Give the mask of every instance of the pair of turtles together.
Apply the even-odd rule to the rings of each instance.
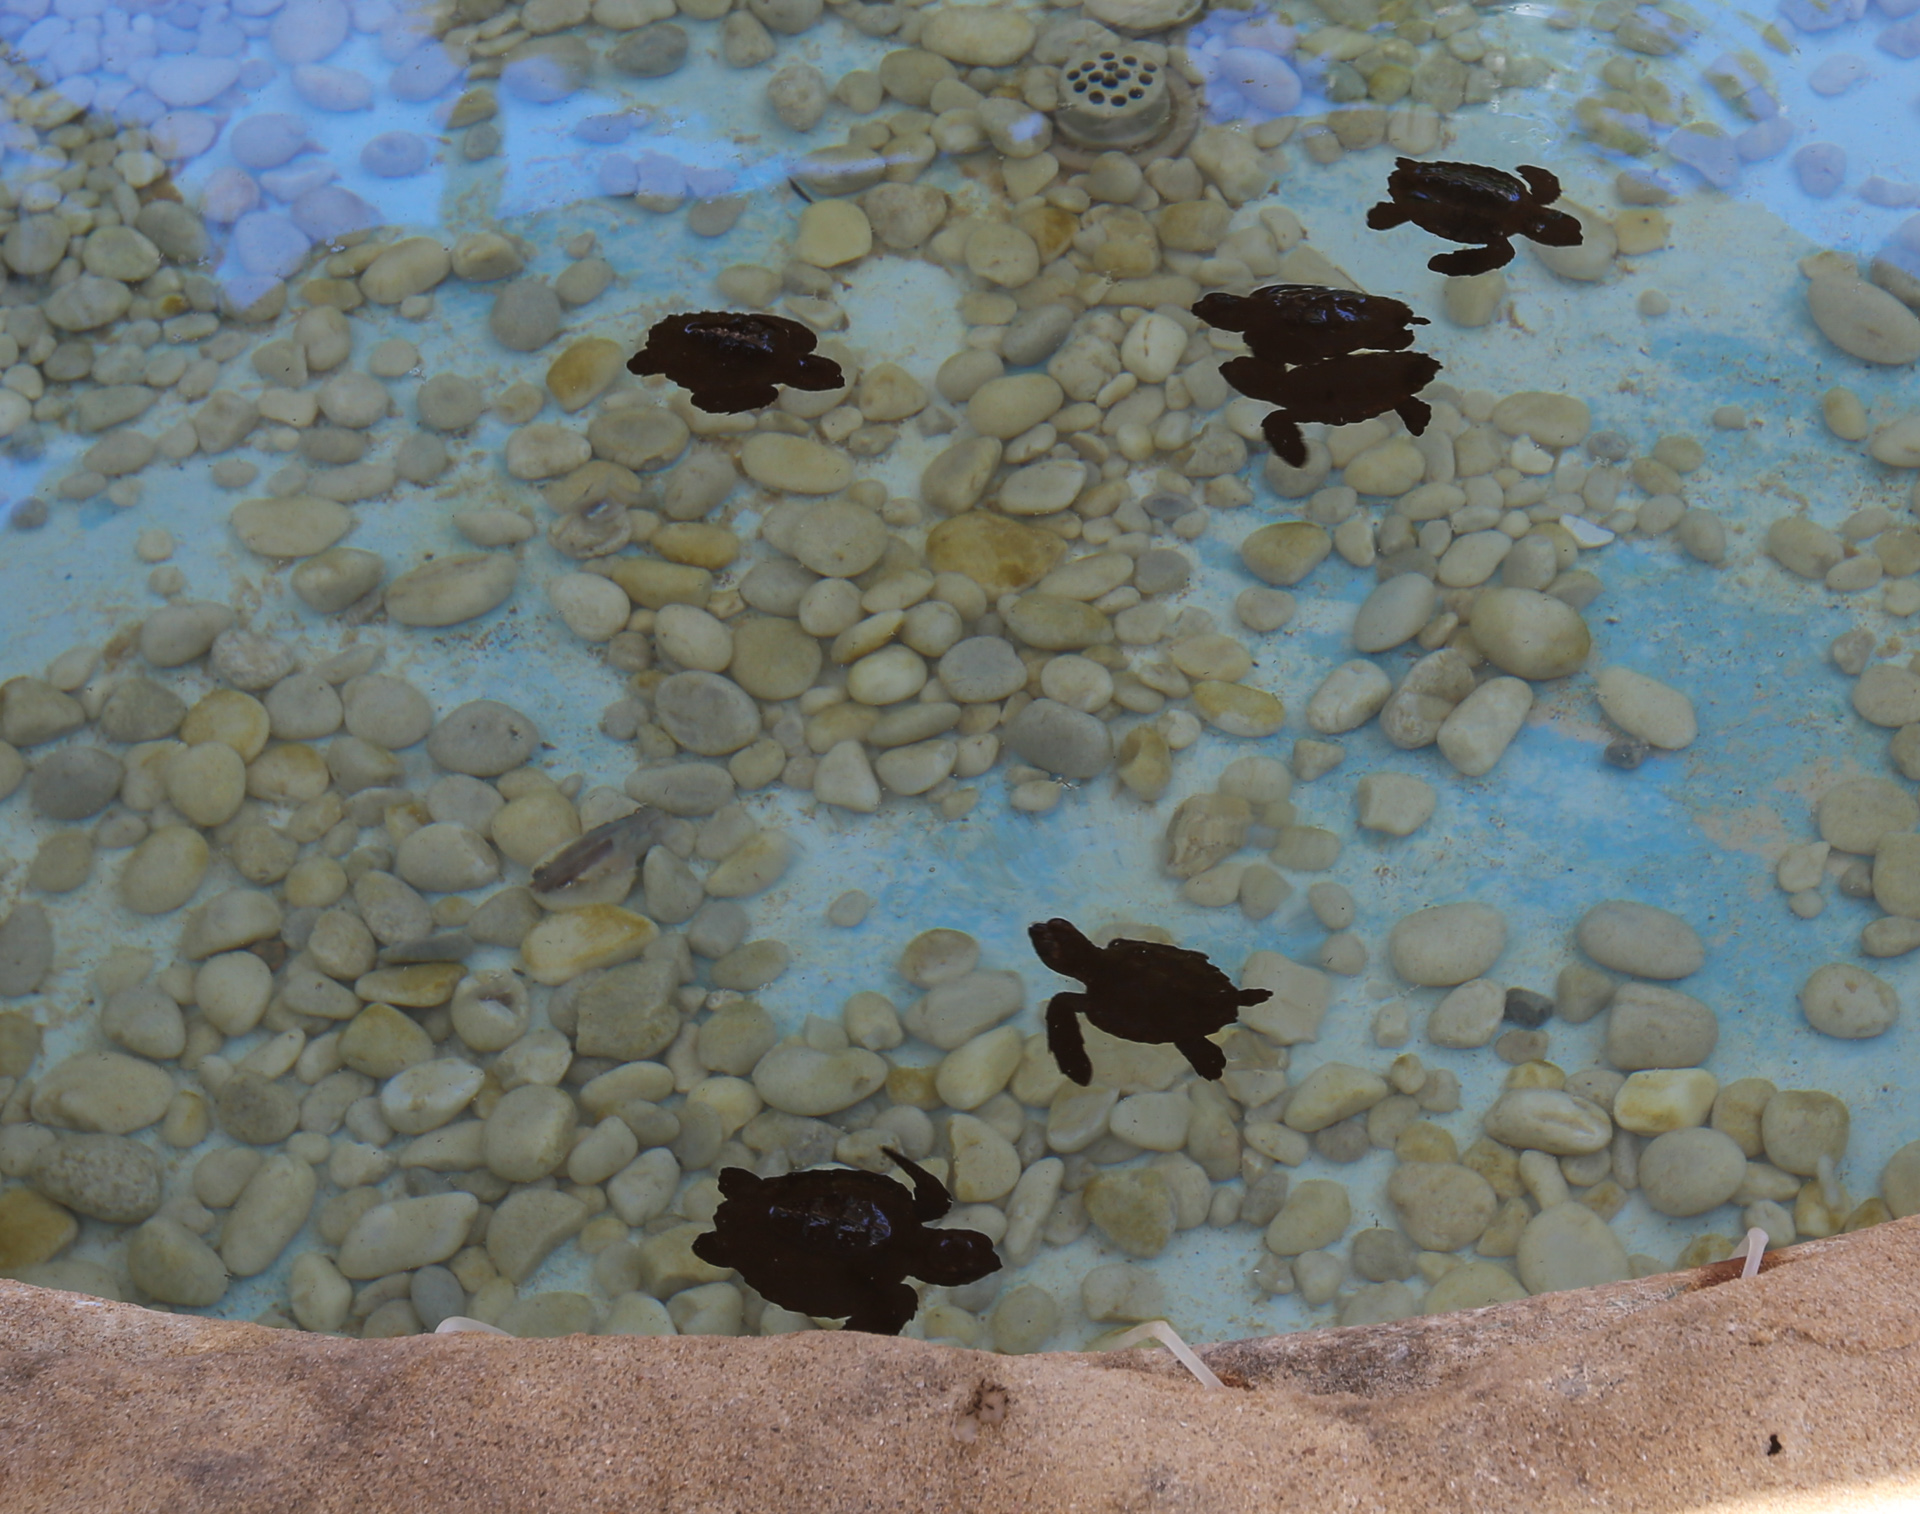
[[[1293,467],[1305,467],[1308,452],[1298,422],[1352,423],[1392,410],[1415,436],[1423,433],[1433,412],[1417,393],[1435,378],[1442,365],[1425,353],[1407,351],[1414,339],[1411,326],[1429,324],[1401,300],[1312,285],[1273,285],[1243,296],[1215,292],[1197,302],[1193,312],[1212,326],[1245,334],[1252,354],[1221,364],[1221,375],[1240,393],[1278,406],[1262,422],[1263,433],[1276,454]],[[1533,166],[1520,167],[1521,178],[1481,165],[1400,159],[1388,181],[1389,199],[1369,209],[1367,225],[1381,231],[1409,222],[1450,240],[1481,244],[1431,258],[1429,268],[1453,276],[1479,274],[1502,266],[1515,256],[1511,238],[1520,235],[1549,246],[1578,246],[1582,230],[1576,218],[1550,206],[1562,193],[1555,175]]]
[[[724,1168],[718,1180],[722,1198],[712,1230],[693,1241],[694,1254],[711,1265],[734,1269],[768,1301],[801,1314],[846,1319],[847,1329],[896,1335],[914,1315],[920,1301],[906,1278],[957,1287],[996,1272],[1002,1264],[988,1236],[968,1229],[931,1227],[951,1209],[952,1197],[936,1177],[891,1147],[885,1154],[913,1180],[911,1191],[884,1175],[855,1168],[827,1168],[763,1177],[743,1168]],[[1044,964],[1082,982],[1086,992],[1055,994],[1045,1014],[1049,1048],[1068,1079],[1085,1086],[1093,1077],[1079,1015],[1114,1036],[1146,1043],[1171,1043],[1208,1079],[1220,1078],[1226,1056],[1208,1037],[1235,1021],[1240,1008],[1266,1000],[1269,991],[1239,989],[1201,953],[1154,942],[1120,939],[1098,947],[1068,921],[1055,918],[1030,927],[1029,937]]]

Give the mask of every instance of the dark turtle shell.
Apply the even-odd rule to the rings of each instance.
[[[1367,352],[1321,360],[1286,369],[1251,358],[1237,358],[1221,365],[1222,376],[1241,394],[1283,407],[1293,419],[1345,425],[1396,409],[1432,381],[1442,366],[1428,354],[1416,352]],[[1424,429],[1424,420],[1418,426],[1409,421],[1409,430],[1418,436]]]
[[[763,1179],[767,1197],[759,1215],[765,1242],[805,1248],[816,1253],[847,1259],[869,1258],[920,1227],[910,1192],[899,1183],[880,1174],[854,1169],[828,1169],[789,1174],[777,1185]]]
[[[1116,939],[1101,950],[1099,971],[1082,980],[1093,1005],[1088,1017],[1104,1027],[1103,1010],[1150,1003],[1166,1025],[1166,1040],[1211,1034],[1236,1021],[1244,992],[1201,952],[1157,942]]]
[[[1447,161],[1421,162],[1400,157],[1388,181],[1388,199],[1426,229],[1437,230],[1433,222],[1445,220],[1463,234],[1452,239],[1472,240],[1520,233],[1529,224],[1536,209],[1559,196],[1558,181],[1546,173],[1553,193],[1539,198],[1525,181],[1503,170],[1483,165]]]
[[[701,312],[668,316],[650,328],[643,349],[628,361],[628,370],[638,375],[661,375],[690,390],[694,405],[710,413],[736,413],[763,407],[777,400],[779,384],[817,392],[841,387],[845,379],[837,362],[814,352],[818,340],[809,328],[789,318],[753,312]]]
[[[1430,324],[1399,299],[1315,285],[1284,284],[1264,286],[1243,297],[1216,291],[1194,304],[1192,312],[1215,328],[1245,333],[1255,356],[1263,361],[1297,363],[1364,350],[1400,350],[1412,345],[1412,326]]]

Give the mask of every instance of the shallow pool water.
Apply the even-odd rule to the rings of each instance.
[[[831,1050],[852,995],[920,996],[897,969],[922,930],[962,930],[1025,990],[1011,1024],[1037,1038],[1049,995],[1071,988],[1034,958],[1026,929],[1059,914],[1091,931],[1151,927],[1238,975],[1251,952],[1278,953],[1318,973],[1328,1007],[1311,1033],[1285,1046],[1250,1031],[1228,1046],[1287,1068],[1263,1104],[1236,1105],[1231,1148],[1249,1125],[1290,1133],[1277,1171],[1343,1185],[1351,1213],[1339,1232],[1280,1256],[1239,1213],[1274,1163],[1250,1144],[1211,1169],[1105,1135],[1084,1152],[1049,1149],[1050,1062],[1036,1039],[1013,1086],[976,1111],[1031,1171],[1059,1161],[1063,1194],[1030,1257],[961,1292],[933,1333],[1002,1346],[1076,1348],[1121,1321],[1088,1318],[1081,1280],[1092,1267],[1132,1259],[1161,1289],[1165,1314],[1189,1340],[1397,1317],[1465,1261],[1494,1262],[1505,1288],[1640,1274],[1722,1256],[1751,1223],[1783,1243],[1920,1203],[1912,1177],[1881,1185],[1894,1151],[1920,1135],[1910,1101],[1911,959],[1863,955],[1861,931],[1901,915],[1898,849],[1835,852],[1794,901],[1775,883],[1787,847],[1821,839],[1815,805],[1837,782],[1881,779],[1886,832],[1912,832],[1912,783],[1888,753],[1899,719],[1868,723],[1849,698],[1867,661],[1905,667],[1920,563],[1920,17],[1908,1],[1789,3],[1774,17],[1673,5],[1433,6],[1423,0],[1188,9],[1151,0],[974,8],[805,1],[101,6],[93,0],[3,0],[11,49],[0,287],[0,1271],[182,1309],[356,1331],[422,1325],[404,1284],[359,1277],[360,1307],[290,1297],[296,1257],[340,1252],[341,1147],[382,1133],[378,1116],[311,1118],[319,1183],[308,1217],[254,1275],[227,1278],[216,1303],[128,1271],[129,1224],[68,1216],[46,1178],[47,1151],[89,1130],[122,1135],[153,1153],[162,1185],[141,1221],[200,1239],[177,1274],[217,1272],[232,1212],[195,1199],[194,1168],[235,1142],[189,1113],[273,1037],[295,1033],[273,1081],[294,1101],[339,1067],[343,1024],[275,1001],[256,1027],[222,1040],[174,964],[187,911],[239,886],[277,895],[281,926],[235,948],[286,974],[323,909],[286,900],[286,867],[244,878],[235,838],[249,824],[291,835],[288,858],[338,858],[345,877],[391,868],[440,774],[423,742],[379,781],[416,797],[312,829],[285,796],[254,780],[243,809],[202,828],[211,858],[179,909],[131,914],[119,882],[144,834],[190,822],[136,780],[72,819],[54,818],[39,779],[64,746],[143,756],[100,732],[100,705],[122,680],[151,677],[189,707],[222,683],[220,651],[150,666],[137,626],[170,599],[228,604],[285,668],[316,668],[345,649],[415,686],[438,714],[498,700],[538,724],[530,772],[486,775],[511,797],[553,784],[569,818],[548,839],[618,809],[622,781],[667,760],[725,764],[743,746],[675,752],[647,702],[680,673],[622,563],[667,558],[713,573],[671,597],[721,621],[795,613],[755,565],[791,562],[800,509],[841,496],[884,522],[889,555],[862,562],[862,615],[951,603],[954,635],[1015,637],[1027,688],[927,727],[922,792],[812,793],[821,757],[871,773],[867,726],[829,713],[847,704],[851,620],[802,626],[828,655],[800,698],[762,705],[765,731],[786,748],[737,802],[760,827],[785,831],[794,856],[774,883],[742,899],[749,939],[785,943],[787,966],[750,992],[783,1033]],[[1718,1039],[1702,1064],[1722,1088],[1740,1077],[1828,1092],[1847,1106],[1836,1207],[1766,1165],[1723,1201],[1685,1218],[1658,1213],[1626,1172],[1568,1158],[1569,1192],[1517,1178],[1479,1124],[1503,1092],[1605,1068],[1606,1013],[1547,1020],[1544,1042],[1435,1046],[1426,1033],[1446,986],[1418,987],[1395,973],[1392,924],[1413,910],[1470,899],[1501,911],[1506,942],[1482,975],[1551,996],[1594,903],[1629,898],[1675,913],[1705,944],[1704,966],[1670,986],[1710,1007]],[[701,1065],[696,1031],[734,992],[700,956],[681,987],[680,1041],[576,1064],[567,1091],[628,1060],[666,1061],[686,1095],[738,1115],[665,1207],[627,1213],[618,1175],[569,1178],[564,1138],[537,1187],[567,1188],[580,1205],[535,1269],[500,1279],[481,1216],[455,1256],[468,1312],[532,1333],[627,1327],[758,1330],[804,1326],[726,1280],[654,1275],[648,1246],[673,1227],[710,1222],[714,1168],[787,1170],[775,1117],[740,1076]],[[1253,407],[1216,378],[1238,347],[1188,307],[1207,291],[1335,283],[1407,302],[1441,368],[1421,474],[1359,497],[1327,466],[1326,425],[1305,425],[1314,453],[1304,481],[1273,461]],[[1474,596],[1513,586],[1575,605],[1592,647],[1568,675],[1531,679],[1532,707],[1491,770],[1468,777],[1433,745],[1404,750],[1366,713],[1352,728],[1314,728],[1307,708],[1352,649],[1354,617],[1396,571],[1442,576],[1441,599],[1400,644],[1365,658],[1397,685],[1418,657],[1454,645],[1484,684],[1512,655],[1477,644]],[[571,409],[549,366],[587,338],[634,350],[670,314],[737,307],[765,273],[770,309],[864,372],[888,362],[918,381],[910,417],[868,420],[860,389],[715,419],[617,366]],[[1406,225],[1371,230],[1402,149],[1419,161],[1541,166],[1583,207],[1589,254],[1602,236],[1644,237],[1564,277],[1519,239],[1484,323],[1452,320],[1429,258],[1458,244]],[[1024,312],[1062,305],[1067,343],[1007,372],[1059,374],[1068,389],[1007,438],[973,511],[1005,517],[997,491],[1017,466],[1052,460],[1085,468],[1067,507],[1011,526],[1021,545],[970,556],[937,532],[922,475],[987,420],[949,360],[968,348],[995,355]],[[340,546],[379,554],[380,583],[456,552],[512,556],[506,600],[442,626],[400,623],[377,588],[333,614],[299,591],[297,563],[244,545],[228,520],[242,499],[343,503]],[[1091,198],[1132,172],[1074,142],[1062,73],[1103,46],[1178,77],[1200,133],[1152,165],[1128,205]],[[1248,755],[1290,764],[1292,814],[1261,814],[1225,867],[1278,869],[1279,905],[1212,906],[1166,870],[1164,833],[1180,804]],[[1360,1231],[1399,1228],[1394,1147],[1410,1119],[1431,1119],[1508,1207],[1455,1254],[1406,1250],[1404,1277],[1356,1271]],[[1191,568],[1149,635],[1132,588],[1097,598],[1095,634],[1019,641],[1020,595],[1048,593],[1040,558],[1176,549]],[[346,312],[351,354],[401,338],[385,419],[334,425],[328,373],[265,376],[251,355],[329,303]],[[1330,1062],[1382,1075],[1403,1052],[1459,1084],[1456,1108],[1343,1105],[1352,1141],[1289,1126],[1283,1089]],[[704,447],[738,462],[747,436],[784,432],[841,475],[739,477],[704,517],[731,541],[657,535],[685,459]],[[1619,665],[1691,702],[1698,736],[1625,769],[1602,758],[1621,730],[1598,707],[1595,678]],[[1179,640],[1219,632],[1243,644],[1252,667],[1235,679],[1284,703],[1284,723],[1251,737],[1199,719]],[[172,1055],[114,1044],[91,975],[115,952],[149,952],[186,1040]],[[68,1057],[111,1050],[157,1063],[178,1097],[131,1128],[105,1094],[62,1108],[33,1089]],[[857,203],[886,232],[882,174],[943,191],[946,209],[910,245],[854,244],[808,265],[795,239]],[[1334,549],[1301,578],[1284,625],[1258,630],[1242,618],[1259,528],[1309,520]],[[1801,987],[1834,962],[1871,970],[1900,1000],[1892,1027],[1863,1040],[1817,1031],[1801,1011]],[[1050,773],[1013,724],[1031,694],[1082,698],[1107,759],[1091,775]],[[1152,1254],[1086,1219],[1088,1180],[1160,1162],[1167,1215]],[[380,472],[422,428],[418,393],[429,378],[472,379],[489,407],[414,481]],[[612,283],[514,346],[488,318],[513,280],[553,282],[590,257]],[[1586,1204],[1613,1237],[1590,1269],[1538,1258],[1520,1229],[1556,1203]],[[1368,774],[1405,774],[1435,795],[1433,814],[1409,836],[1355,825],[1356,784]],[[405,235],[455,250],[404,304],[357,283],[375,248]],[[1501,431],[1499,398],[1529,391],[1576,397],[1587,415],[1572,439],[1543,449]],[[635,472],[587,428],[631,404],[692,421]],[[1449,553],[1456,526],[1513,542],[1546,532],[1559,552],[1539,582]],[[375,1203],[471,1187],[489,1205],[510,1183],[368,1158]],[[900,1102],[932,1103],[928,1160],[952,1156],[938,1101],[894,1080],[819,1117],[851,1133]],[[550,592],[611,573],[633,617],[584,636]],[[1138,320],[1174,317],[1189,339],[1173,373],[1144,378],[1121,337]],[[942,644],[911,625],[871,627],[874,645],[913,645],[917,676],[891,713],[942,694]],[[599,556],[558,550],[554,501],[590,495],[600,524],[632,509]],[[55,890],[29,875],[52,837],[88,831],[97,846],[83,880]],[[1122,780],[1129,731],[1171,736],[1171,780],[1155,793]],[[968,238],[1010,222],[1032,260],[996,285]],[[840,195],[803,159],[850,141],[883,159]],[[464,895],[427,893],[437,929],[527,878],[524,861]],[[215,390],[258,408],[230,447],[191,425]],[[1343,461],[1400,436],[1363,406],[1332,437]],[[251,149],[263,113],[287,113],[306,140],[272,163]],[[1324,869],[1261,855],[1322,826],[1338,839]],[[1307,890],[1348,890],[1352,933],[1331,948]],[[429,1056],[492,1065],[426,1004]],[[1009,1186],[988,1182],[955,1221],[1004,1230]],[[1632,471],[1663,436],[1699,444],[1695,469]],[[1669,481],[1726,539],[1710,551],[1659,495]],[[1184,247],[1169,205],[1219,205],[1217,225]],[[494,278],[462,277],[484,232],[512,238]],[[817,84],[817,121],[797,131],[768,102]],[[555,460],[508,470],[509,440],[538,425]],[[871,1040],[891,1069],[939,1062],[927,1043]],[[1817,326],[1808,301],[1844,283],[1848,326]],[[1337,741],[1338,764],[1301,776],[1295,741]],[[1790,516],[1827,531],[1797,554],[1769,532]],[[827,906],[851,889],[872,896],[858,925],[828,922]],[[472,946],[470,970],[523,965],[510,945]],[[501,1094],[494,1079],[446,1122],[485,1119]],[[1744,114],[1712,84],[1739,71],[1753,83]],[[1188,1087],[1171,1064],[1123,1091]],[[40,961],[29,916],[51,921],[51,957]]]

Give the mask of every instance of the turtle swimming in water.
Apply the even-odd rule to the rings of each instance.
[[[1241,394],[1279,406],[1262,420],[1262,431],[1275,453],[1292,467],[1305,467],[1309,453],[1297,423],[1302,420],[1344,424],[1360,421],[1392,409],[1415,435],[1422,434],[1431,418],[1431,406],[1416,396],[1441,370],[1441,364],[1424,352],[1356,352],[1306,363],[1289,368],[1250,357],[1238,357],[1220,365],[1221,376]]]
[[[1264,363],[1301,363],[1350,354],[1362,350],[1399,350],[1409,347],[1415,338],[1411,326],[1431,324],[1402,301],[1351,290],[1315,285],[1279,284],[1262,287],[1243,297],[1220,291],[1206,295],[1191,308],[1194,314],[1214,328],[1244,333],[1254,357]]]
[[[805,325],[784,317],[752,312],[702,312],[670,316],[652,325],[642,350],[630,359],[626,367],[636,375],[661,375],[690,390],[693,404],[708,413],[738,413],[770,405],[778,398],[778,385],[813,391],[832,390],[846,382],[838,363],[813,351],[818,339]]]
[[[1550,247],[1572,247],[1582,244],[1581,223],[1571,214],[1550,208],[1563,192],[1555,174],[1535,166],[1520,165],[1517,177],[1497,168],[1457,162],[1419,162],[1401,156],[1388,180],[1388,199],[1370,208],[1366,222],[1371,229],[1386,230],[1409,221],[1429,232],[1452,241],[1481,245],[1434,256],[1426,266],[1448,276],[1475,275],[1504,266],[1515,256],[1510,237],[1521,236]]]
[[[909,1275],[937,1285],[960,1286],[996,1272],[1002,1264],[988,1236],[974,1230],[926,1228],[951,1209],[951,1195],[937,1178],[893,1149],[884,1153],[913,1179],[912,1192],[887,1176],[855,1168],[816,1169],[763,1178],[744,1168],[723,1168],[717,1180],[723,1199],[714,1216],[714,1229],[692,1241],[694,1255],[714,1266],[733,1268],[768,1301],[809,1316],[845,1318],[847,1330],[897,1335],[918,1310],[919,1297],[904,1280]]]
[[[1226,1053],[1208,1037],[1236,1021],[1240,1010],[1272,997],[1267,989],[1240,989],[1202,953],[1157,942],[1118,938],[1099,948],[1069,921],[1057,918],[1031,925],[1029,937],[1042,962],[1057,973],[1080,980],[1087,992],[1056,994],[1046,1011],[1048,1047],[1061,1071],[1077,1085],[1089,1085],[1093,1071],[1078,1018],[1081,1014],[1110,1035],[1146,1044],[1172,1043],[1202,1077],[1216,1081],[1225,1071]]]

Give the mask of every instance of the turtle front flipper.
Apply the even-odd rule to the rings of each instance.
[[[1065,1076],[1080,1086],[1090,1085],[1092,1077],[1092,1065],[1084,1043],[1084,1036],[1078,1017],[1087,1002],[1083,994],[1063,993],[1054,996],[1048,1004],[1046,1023],[1049,1051]]]
[[[1410,212],[1405,208],[1391,201],[1383,201],[1372,206],[1367,213],[1366,222],[1370,229],[1381,230],[1391,229],[1405,223],[1411,219]]]
[[[1432,270],[1451,277],[1462,277],[1480,274],[1505,266],[1515,255],[1511,241],[1505,237],[1499,237],[1480,247],[1472,247],[1449,253],[1439,254],[1429,260],[1428,266]]]
[[[1296,468],[1304,467],[1309,459],[1304,437],[1298,426],[1279,409],[1267,414],[1261,424],[1262,433],[1275,453],[1287,464]]]
[[[1175,1041],[1174,1045],[1187,1059],[1197,1074],[1206,1080],[1219,1080],[1225,1071],[1226,1059],[1224,1051],[1215,1043],[1203,1037],[1194,1037]]]
[[[870,1292],[848,1318],[844,1328],[848,1330],[897,1336],[918,1310],[919,1297],[915,1289],[906,1283],[897,1281],[890,1283],[874,1283]]]
[[[1273,997],[1271,990],[1254,988],[1236,990],[1236,999],[1238,1004],[1241,1008],[1250,1007],[1264,1002]]]
[[[1542,206],[1550,205],[1562,196],[1562,186],[1556,175],[1545,169],[1529,165],[1520,165],[1516,171],[1527,184],[1534,199]]]
[[[952,1202],[950,1193],[936,1177],[892,1147],[882,1148],[882,1152],[912,1178],[914,1193],[914,1210],[916,1217],[924,1221],[936,1220],[949,1212]]]

